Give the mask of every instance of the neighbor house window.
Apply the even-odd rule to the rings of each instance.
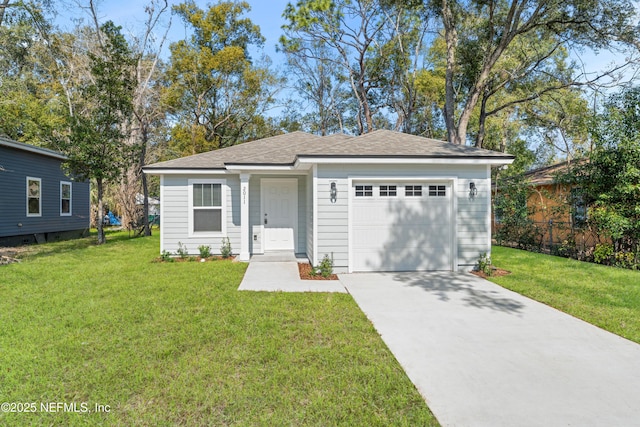
[[[191,216],[190,220],[192,233],[224,233],[225,225],[224,221],[225,217],[224,188],[226,187],[222,181],[194,181],[189,183],[191,184]]]
[[[444,185],[430,185],[429,188],[429,196],[434,197],[445,197],[446,195],[446,186]]]
[[[379,189],[380,191],[380,196],[383,197],[395,197],[397,194],[397,186],[393,185],[380,185]]]
[[[405,196],[415,197],[419,197],[422,196],[422,186],[420,185],[406,185],[405,188]]]
[[[41,178],[35,178],[27,177],[27,216],[32,216],[37,217],[41,216],[42,203],[41,202]]]
[[[571,207],[572,222],[574,227],[583,227],[588,219],[587,214],[587,207],[582,189],[576,188],[571,190],[571,194],[572,208]]]
[[[72,186],[71,182],[60,182],[60,216],[70,216],[72,213]]]
[[[373,195],[373,186],[371,185],[356,185],[355,188],[355,196],[358,197],[372,197]]]

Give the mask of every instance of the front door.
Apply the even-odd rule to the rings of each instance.
[[[297,236],[298,208],[298,179],[280,179],[270,178],[261,180],[262,220],[264,228],[264,251],[283,250],[288,250],[295,251],[295,244]]]

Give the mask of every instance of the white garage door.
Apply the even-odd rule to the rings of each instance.
[[[353,271],[404,271],[427,270],[452,270],[452,190],[449,182],[424,182],[406,183],[382,182],[378,183],[354,181],[352,189],[351,253]]]

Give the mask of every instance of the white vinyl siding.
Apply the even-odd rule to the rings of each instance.
[[[234,255],[240,252],[240,182],[238,176],[230,175],[212,175],[195,178],[193,176],[167,175],[162,176],[161,218],[162,238],[161,249],[175,254],[180,241],[186,247],[190,255],[197,255],[199,245],[210,245],[213,254],[219,254],[223,237],[229,237]],[[192,183],[220,183],[223,188],[223,231],[218,233],[192,233],[189,228],[193,226],[191,216]]]
[[[318,239],[318,252],[316,256],[319,260],[326,254],[333,257],[336,272],[346,272],[349,266],[348,213],[349,176],[355,181],[360,177],[375,177],[379,183],[384,183],[381,179],[385,177],[404,178],[402,186],[398,185],[397,192],[404,194],[405,190],[404,185],[422,185],[421,191],[423,196],[428,197],[428,184],[421,184],[421,180],[436,181],[442,177],[455,178],[456,186],[451,188],[455,212],[453,221],[456,251],[453,255],[458,264],[453,269],[469,270],[476,262],[481,252],[490,253],[490,233],[487,218],[490,201],[490,180],[487,165],[401,165],[377,165],[318,165],[318,215],[317,219]],[[329,199],[330,181],[336,181],[338,190],[338,200],[332,204]],[[469,182],[474,182],[479,193],[473,198],[469,197]]]

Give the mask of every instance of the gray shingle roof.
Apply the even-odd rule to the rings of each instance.
[[[471,147],[455,145],[442,141],[386,130],[379,130],[356,137],[342,134],[337,134],[323,137],[303,132],[294,132],[245,143],[222,149],[145,166],[145,170],[178,169],[223,169],[228,165],[293,165],[297,159],[311,159],[321,157],[351,158],[456,158],[497,159],[511,160],[513,156],[498,152]]]

